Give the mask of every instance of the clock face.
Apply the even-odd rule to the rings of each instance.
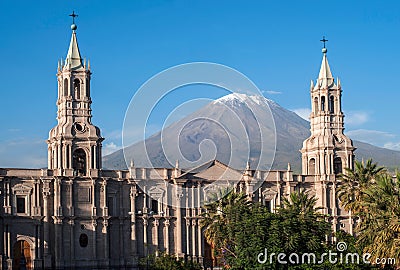
[[[85,132],[85,128],[86,130],[85,124],[81,123],[74,123],[74,126],[75,130],[82,133]]]

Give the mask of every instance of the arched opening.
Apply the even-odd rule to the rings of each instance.
[[[84,233],[82,233],[79,238],[79,243],[82,248],[83,246],[83,248],[88,246],[88,235]]]
[[[80,99],[81,98],[80,93],[80,83],[79,79],[75,79],[74,82],[74,87],[75,97],[76,99]]]
[[[332,96],[330,96],[329,105],[329,109],[330,113],[334,113],[335,109],[334,111],[334,97]]]
[[[17,270],[22,269],[32,269],[32,262],[30,246],[28,242],[24,240],[19,240],[14,244],[13,251],[13,269]]]
[[[82,149],[78,149],[74,151],[73,158],[73,168],[76,176],[85,176],[86,174],[86,160],[87,160],[85,151]]]
[[[319,110],[318,105],[318,97],[315,97],[314,100],[314,107],[315,113],[318,113]]]
[[[335,157],[334,160],[334,173],[337,174],[341,174],[342,172],[342,161],[340,157]]]
[[[321,97],[321,111],[325,111],[325,97],[323,97],[325,96]]]
[[[86,82],[86,96],[89,97],[90,97],[90,81],[87,77]]]
[[[64,79],[63,94],[64,96],[68,96],[68,79],[66,78]]]
[[[316,163],[314,158],[312,158],[309,160],[309,164],[308,168],[309,166],[308,173],[310,175],[315,175],[316,173]]]

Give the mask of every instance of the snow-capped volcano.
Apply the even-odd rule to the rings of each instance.
[[[217,159],[235,168],[242,169],[246,166],[246,162],[250,159],[252,168],[258,163],[260,169],[268,169],[270,165],[272,152],[276,149],[272,168],[284,170],[290,162],[293,170],[300,172],[301,166],[301,155],[299,151],[302,147],[302,143],[310,134],[310,123],[294,113],[284,108],[275,102],[262,96],[233,93],[215,100],[199,110],[172,124],[147,139],[126,148],[125,152],[128,161],[133,159],[137,167],[173,167],[176,159],[180,159],[180,167],[185,168],[192,167],[213,159]],[[383,165],[394,166],[393,162],[400,160],[400,152],[384,149],[355,141],[357,159],[371,158]],[[103,163],[106,168],[119,169],[126,169],[123,152],[119,150],[103,158]],[[144,158],[146,153],[150,159],[150,163]]]

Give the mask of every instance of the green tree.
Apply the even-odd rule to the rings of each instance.
[[[330,234],[331,230],[330,224],[326,221],[326,217],[319,212],[320,208],[316,206],[317,199],[313,196],[310,196],[308,192],[302,191],[290,193],[289,198],[283,198],[283,205],[277,209],[277,219],[273,220],[272,227],[273,236],[270,240],[275,241],[285,254],[295,253],[300,254],[311,252],[320,254],[326,250],[326,236]]]
[[[179,270],[201,270],[202,268],[200,264],[193,262],[189,260],[185,260],[182,258],[178,258],[174,255],[165,253],[161,253],[158,257],[153,254],[141,259],[139,263],[141,269],[158,270],[172,270],[170,269]]]
[[[284,199],[282,207],[278,209],[276,214],[270,213],[268,209],[258,203],[251,202],[246,194],[230,192],[223,197],[223,192],[219,192],[213,198],[218,200],[206,205],[206,210],[203,214],[203,219],[201,223],[205,230],[206,239],[214,248],[216,256],[220,257],[227,267],[231,269],[287,269],[289,265],[280,265],[276,261],[270,264],[268,260],[265,265],[258,262],[258,254],[267,250],[268,254],[283,252],[289,254],[293,252],[300,254],[307,252],[321,253],[326,249],[325,240],[326,236],[330,231],[330,226],[323,215],[318,212],[319,208],[315,207],[316,199],[305,192],[295,192],[291,194],[289,199]],[[306,269],[308,265],[292,265],[289,269]]]
[[[374,182],[374,178],[379,174],[384,172],[386,170],[382,167],[378,167],[377,163],[372,163],[372,159],[368,159],[366,163],[357,161],[355,161],[354,171],[348,168],[345,169],[345,173],[339,177],[339,183],[337,191],[338,198],[339,198],[342,206],[348,211],[352,211],[353,214],[358,214],[361,210],[361,203],[364,189]]]
[[[218,193],[209,195],[211,203],[207,203],[204,207],[205,211],[202,215],[201,225],[204,229],[205,240],[213,247],[216,257],[224,257],[226,252],[230,256],[237,257],[234,250],[235,244],[235,234],[234,236],[235,229],[233,228],[237,223],[238,219],[250,209],[251,203],[248,199],[247,195],[243,193],[236,193],[232,191],[228,192],[227,190],[219,190]]]
[[[372,256],[370,261],[374,263],[377,258],[395,258],[397,263],[397,267],[400,267],[400,175],[393,177],[382,167],[380,167],[369,159],[365,165],[363,162],[356,162],[354,170],[346,169],[346,173],[341,176],[338,188],[337,193],[342,205],[346,210],[351,211],[354,216],[358,218],[356,230],[356,246],[364,253],[370,253]],[[379,265],[390,269],[391,265]]]
[[[358,213],[361,220],[357,228],[358,237],[357,242],[359,246],[363,247],[363,251],[372,254],[371,261],[374,261],[378,258],[395,258],[397,262],[397,266],[400,267],[400,174],[398,173],[395,178],[386,173],[376,176],[374,184],[367,187],[363,190],[365,195],[361,201],[360,204],[365,211]]]

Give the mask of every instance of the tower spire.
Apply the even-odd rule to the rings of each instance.
[[[69,68],[74,69],[81,67],[83,67],[82,60],[79,49],[76,34],[77,25],[75,23],[75,19],[78,15],[74,13],[74,10],[73,13],[68,16],[72,16],[73,22],[71,26],[72,34],[70,44],[65,63],[65,67]]]
[[[322,49],[323,57],[322,61],[318,78],[316,87],[323,88],[327,89],[326,88],[330,87],[334,83],[334,79],[331,72],[327,57],[327,53],[326,42],[329,40],[325,40],[325,35],[322,40],[319,41],[323,42],[324,46]]]

